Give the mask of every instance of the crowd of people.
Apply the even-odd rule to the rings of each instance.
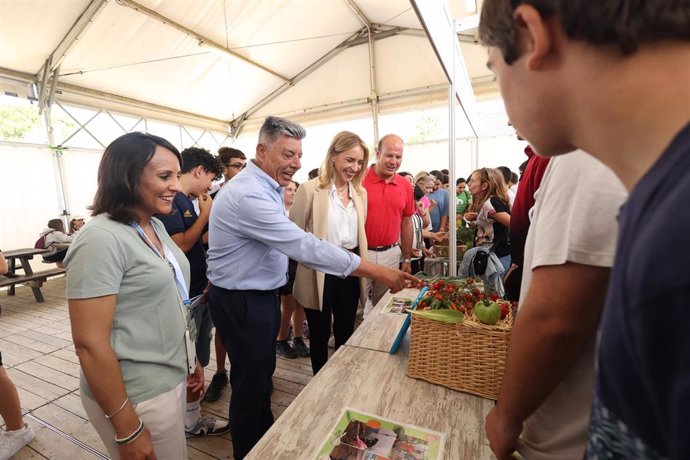
[[[92,219],[70,238],[65,264],[67,268],[67,295],[73,336],[82,371],[81,397],[86,412],[112,458],[186,458],[185,436],[217,436],[231,431],[235,458],[243,458],[273,422],[270,403],[277,348],[286,342],[286,326],[292,325],[292,349],[300,356],[310,356],[315,374],[327,362],[331,323],[337,347],[353,333],[357,306],[365,302],[365,278],[395,292],[419,281],[408,272],[411,241],[401,250],[397,240],[412,210],[411,187],[405,180],[398,185],[397,224],[384,236],[390,244],[371,246],[366,235],[367,191],[361,182],[368,171],[368,146],[354,133],[341,132],[330,147],[318,176],[298,188],[292,177],[300,167],[303,127],[284,119],[269,116],[261,130],[254,160],[248,161],[242,152],[222,150],[217,157],[202,148],[188,148],[180,152],[165,139],[141,132],[123,135],[106,147],[98,172],[98,187],[92,208]],[[200,404],[203,393],[203,367],[209,363],[213,324],[216,328],[218,367],[205,398],[217,399],[227,381],[224,351],[232,362],[229,423],[201,413]],[[389,138],[396,152],[389,154],[385,140],[376,155],[394,165],[385,177],[392,182],[402,156],[402,140],[396,136]],[[385,265],[370,262],[366,254],[391,252],[396,247],[398,259]],[[41,238],[47,239],[63,230],[59,218]],[[308,325],[311,351],[302,338],[305,316]],[[213,180],[226,179],[215,188]]]
[[[255,159],[248,161],[243,152],[223,146],[215,158],[208,150],[192,147],[179,152],[166,140],[146,133],[129,133],[115,140],[104,153],[98,173],[98,188],[89,225],[80,216],[70,222],[71,235],[63,233],[63,220],[53,219],[41,235],[45,249],[58,242],[67,244],[67,293],[75,344],[82,368],[82,403],[112,458],[134,455],[185,458],[184,436],[214,436],[231,432],[235,458],[243,458],[273,422],[270,399],[276,354],[289,358],[310,357],[314,375],[327,363],[330,336],[336,350],[348,340],[356,327],[358,310],[372,308],[388,289],[396,291],[418,281],[410,274],[423,270],[423,257],[433,256],[433,244],[447,241],[450,187],[447,170],[398,174],[405,146],[400,135],[386,135],[378,142],[371,167],[369,149],[359,136],[345,130],[334,137],[319,168],[301,186],[292,177],[300,167],[302,127],[285,119],[269,116],[261,130]],[[457,224],[476,229],[475,245],[495,253],[506,273],[510,264],[511,197],[517,188],[511,170],[503,168],[482,168],[455,182]],[[201,414],[201,399],[216,401],[229,380],[232,388],[228,422]],[[209,364],[214,324],[217,371],[205,393],[202,369]],[[228,380],[226,352],[234,369]],[[94,250],[103,251],[106,257],[94,258]],[[127,177],[137,177],[139,182],[125,183]]]
[[[300,185],[292,178],[301,165],[301,142],[306,133],[300,125],[281,118],[268,116],[261,130],[254,160],[248,160],[242,151],[223,147],[215,158],[208,150],[192,147],[180,152],[165,139],[145,133],[125,134],[106,147],[98,172],[98,186],[90,222],[71,236],[67,257],[67,293],[74,340],[82,369],[82,403],[111,456],[148,455],[185,457],[184,436],[214,436],[231,432],[235,458],[243,458],[273,422],[270,399],[276,355],[310,357],[314,375],[326,364],[331,334],[336,350],[348,340],[356,327],[358,309],[377,303],[387,290],[397,291],[420,282],[411,274],[414,261],[431,254],[423,240],[442,241],[448,228],[449,183],[444,171],[421,172],[414,178],[398,174],[405,146],[400,135],[385,135],[376,146],[374,163],[370,166],[369,148],[358,135],[345,131],[335,136],[313,178]],[[496,215],[509,213],[507,186],[498,170],[481,169],[456,184],[464,222],[475,226],[509,225]],[[228,422],[201,413],[201,398],[216,400],[229,380],[232,388]],[[203,368],[209,363],[214,324],[217,370],[204,397]],[[62,221],[57,219],[43,237],[60,234]],[[492,245],[494,232],[487,228],[478,244]],[[225,367],[226,351],[233,367],[229,379]],[[309,345],[303,340],[308,329]]]
[[[61,219],[52,219],[42,237],[47,248],[56,237],[70,246],[64,261],[67,268],[67,295],[75,345],[82,369],[81,394],[86,412],[112,457],[134,455],[185,458],[184,436],[214,436],[231,432],[235,458],[242,458],[273,423],[270,398],[276,355],[310,357],[315,375],[328,361],[328,341],[332,334],[336,350],[353,334],[360,306],[375,304],[389,288],[394,292],[419,282],[411,273],[413,260],[423,256],[424,238],[441,241],[447,231],[448,179],[442,171],[422,172],[413,183],[398,173],[405,145],[399,135],[384,136],[377,145],[374,164],[369,166],[369,148],[358,135],[345,131],[335,136],[313,178],[299,186],[292,177],[301,165],[301,141],[306,133],[300,125],[278,117],[268,117],[260,132],[254,161],[236,149],[222,148],[216,157],[204,149],[193,147],[180,152],[165,139],[145,133],[125,134],[106,147],[98,172],[98,187],[88,225],[80,218],[71,223],[72,235],[64,234]],[[216,400],[229,380],[232,387],[228,423],[201,413],[201,398]],[[213,324],[216,328],[217,370],[204,397],[202,368],[209,364]],[[465,207],[469,206],[488,190],[486,182],[470,179],[466,188],[479,194],[469,199],[462,179],[457,188]],[[226,351],[233,366],[229,379],[225,367]],[[482,218],[466,216],[470,220],[492,219],[488,209]],[[309,345],[303,340],[308,329]]]

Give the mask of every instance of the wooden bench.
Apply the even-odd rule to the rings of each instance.
[[[12,275],[9,277],[0,277],[0,287],[8,287],[12,288],[18,284],[29,284],[32,290],[37,302],[41,303],[45,302],[43,296],[40,290],[41,285],[50,277],[65,274],[65,268],[53,268],[46,270],[35,272],[30,274]],[[8,290],[8,295],[13,295],[14,291]]]

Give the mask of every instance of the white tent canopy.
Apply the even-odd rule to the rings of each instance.
[[[36,237],[25,228],[40,229],[50,217],[85,214],[95,191],[95,171],[103,148],[118,135],[130,130],[146,130],[165,137],[179,147],[198,145],[213,151],[220,145],[234,144],[251,155],[256,141],[255,132],[267,114],[286,116],[310,127],[304,150],[311,153],[303,165],[304,172],[319,165],[319,154],[337,129],[353,129],[371,145],[378,140],[378,128],[399,133],[409,141],[405,163],[410,170],[441,168],[448,164],[449,141],[441,133],[421,143],[415,140],[410,126],[394,119],[399,113],[448,107],[449,79],[438,59],[441,53],[426,34],[435,23],[418,10],[420,6],[448,23],[452,18],[460,22],[458,38],[465,70],[458,76],[470,90],[468,97],[479,101],[479,116],[471,127],[460,110],[455,126],[458,139],[481,139],[461,142],[456,170],[462,174],[483,163],[476,158],[481,145],[486,145],[487,165],[497,165],[492,153],[506,149],[505,136],[511,135],[493,76],[486,68],[486,50],[476,43],[477,12],[482,2],[468,0],[401,0],[0,0],[0,93],[39,107],[44,115],[42,132],[16,143],[0,140],[0,169],[22,174],[3,174],[3,186],[33,192],[24,201],[3,201],[0,226],[0,243],[5,247],[32,244]],[[69,131],[55,122],[67,120]],[[445,123],[438,133],[449,132]]]
[[[381,111],[446,103],[448,81],[409,0],[210,0],[200,1],[168,0],[62,0],[49,2],[34,0],[0,0],[0,75],[17,82],[38,82],[39,95],[49,96],[50,83],[56,79],[57,99],[131,112],[152,111],[163,117],[207,127],[229,125],[240,128],[273,113],[305,119],[333,119],[371,114],[372,102]],[[461,44],[475,93],[496,96],[494,83],[485,65],[486,52],[476,43]],[[464,1],[454,0],[450,6],[456,18],[474,17]],[[474,29],[459,37],[472,42]]]

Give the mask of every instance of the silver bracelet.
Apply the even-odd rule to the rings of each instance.
[[[117,409],[112,415],[104,414],[107,420],[112,418],[122,411],[128,402],[129,401],[127,397],[126,397],[125,401],[122,404],[119,409]]]
[[[130,443],[137,439],[139,435],[143,432],[144,424],[140,418],[140,423],[137,429],[133,433],[128,436],[124,438],[119,438],[115,437],[114,440],[117,445],[125,445]]]

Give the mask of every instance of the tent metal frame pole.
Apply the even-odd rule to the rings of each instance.
[[[367,27],[363,27],[331,50],[316,61],[304,69],[287,82],[265,97],[238,117],[231,121],[231,129],[233,138],[236,139],[241,132],[245,123],[252,118],[255,113],[318,69],[346,50],[352,47],[361,45],[369,40],[366,36]],[[381,31],[374,31],[371,36],[372,40],[376,41],[398,35],[404,34],[407,28],[395,27],[394,28]]]
[[[49,80],[45,78],[42,79],[43,84],[50,85],[48,88],[39,88],[39,105],[42,109],[48,142],[50,147],[53,152],[54,164],[54,173],[56,181],[56,185],[57,203],[60,208],[60,215],[67,230],[68,222],[67,216],[70,215],[68,198],[65,186],[64,173],[64,166],[62,160],[62,148],[55,144],[54,131],[51,114],[53,101],[59,76],[60,64],[52,72],[52,76]],[[44,71],[48,72],[47,67]]]
[[[449,257],[448,276],[453,277],[457,276],[457,220],[456,216],[457,210],[457,197],[455,191],[455,172],[456,136],[455,126],[456,122],[456,65],[455,58],[456,54],[454,51],[451,60],[452,64],[451,81],[450,81],[448,98],[449,108],[449,181],[450,186],[449,195]],[[457,46],[455,36],[452,40],[453,51]],[[453,27],[455,30],[456,22],[454,19]]]
[[[462,55],[456,44],[458,40],[458,35],[453,25],[453,21],[447,22],[452,15],[446,3],[437,1],[409,0],[427,35],[430,43],[436,54],[449,82],[454,79],[457,91],[456,96],[460,106],[473,132],[474,136],[478,137],[479,116],[476,105],[476,100],[469,75]],[[453,43],[445,41],[452,37]]]
[[[216,42],[170,19],[132,0],[116,0],[116,3],[122,6],[130,8],[136,11],[159,21],[189,36],[197,41],[199,45],[219,52],[225,55],[241,60],[274,76],[286,82],[291,79],[255,61],[235,52]]]
[[[93,21],[97,15],[103,8],[107,4],[107,0],[92,0],[52,52],[46,60],[42,68],[38,71],[37,76],[41,75],[41,84],[39,88],[39,100],[45,100],[49,95],[45,92],[52,88],[54,92],[55,84],[50,89],[47,85],[47,79],[50,74],[54,74],[54,78],[60,74],[55,72],[59,69],[64,58],[80,36]],[[42,106],[40,110],[44,110]]]
[[[363,30],[359,30],[326,54],[293,77],[291,80],[286,82],[270,94],[257,103],[231,122],[231,131],[235,140],[238,137],[242,130],[244,123],[255,113],[303,79],[344,51],[348,48],[347,44],[352,40],[360,38]]]
[[[345,0],[358,18],[365,26],[367,33],[367,37],[369,64],[370,89],[369,100],[371,107],[373,130],[373,139],[375,143],[379,141],[378,107],[378,96],[376,90],[376,75],[375,64],[374,43],[373,32],[372,30],[374,26],[358,6],[354,0]]]
[[[94,108],[103,108],[125,114],[141,117],[143,110],[144,115],[166,122],[185,124],[201,128],[227,132],[229,128],[229,121],[188,112],[173,108],[113,94],[63,82],[58,82],[55,93],[56,99],[62,102]],[[40,103],[41,94],[40,89],[42,76],[18,71],[0,66],[0,77],[8,78],[23,82],[37,85],[36,96]],[[110,103],[105,106],[84,101],[85,98]]]
[[[369,39],[368,43],[369,55],[370,77],[370,83],[371,91],[369,99],[371,106],[373,129],[373,136],[374,142],[378,142],[379,138],[378,104],[378,96],[375,83],[376,79],[374,47],[374,41],[372,36],[371,29],[369,29]]]
[[[479,167],[479,150],[478,139],[476,138],[472,138],[470,139],[471,143],[471,167],[472,171],[477,170]]]

